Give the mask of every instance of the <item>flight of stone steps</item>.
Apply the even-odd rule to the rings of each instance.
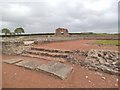
[[[57,61],[64,62],[66,58],[67,58],[69,54],[74,53],[72,51],[66,50],[52,49],[39,48],[35,47],[31,47],[31,49],[27,50],[26,49],[22,55],[25,56],[31,57],[38,58],[42,59],[47,60]]]

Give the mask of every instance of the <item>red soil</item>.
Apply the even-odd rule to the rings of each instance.
[[[74,40],[76,41],[72,41],[60,42],[51,43],[40,45],[36,45],[36,47],[50,48],[55,49],[61,49],[65,50],[63,49],[67,50],[65,49],[70,50],[76,50],[76,49],[80,50],[84,50],[97,49],[110,50],[117,50],[118,52],[118,46],[107,46],[109,45],[103,46],[97,45],[93,45],[91,44],[95,42],[95,40]]]
[[[14,66],[16,65],[11,65],[3,63],[3,69],[2,73],[3,75],[3,79],[2,83],[3,88],[117,88],[118,86],[118,77],[114,75],[104,74],[106,73],[100,73],[93,71],[87,70],[87,69],[82,67],[79,65],[74,65],[67,63],[66,64],[72,65],[74,70],[68,78],[64,80],[60,80],[59,78],[56,78],[52,76],[49,76],[49,75],[42,72],[33,71],[29,70],[20,67]],[[47,44],[42,45],[37,47],[53,48],[62,49],[71,49],[69,50],[78,49],[86,50],[93,49],[102,49],[113,50],[117,50],[117,47],[115,46],[100,46],[102,47],[96,46],[88,45],[85,43],[93,42],[93,40],[77,40],[75,41],[59,42]],[[2,60],[4,60],[12,58],[20,57],[21,58],[21,56],[15,56],[3,55]],[[22,58],[26,60],[26,59],[35,60],[40,60],[44,63],[49,62],[47,61],[35,58],[26,57],[22,57]]]

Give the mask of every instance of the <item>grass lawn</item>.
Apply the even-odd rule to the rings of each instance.
[[[120,40],[98,40],[94,43],[98,44],[107,45],[119,45],[120,47]]]

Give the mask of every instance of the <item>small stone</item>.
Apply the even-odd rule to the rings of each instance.
[[[107,78],[103,77],[101,78],[104,80]]]
[[[14,75],[17,75],[15,72]]]
[[[115,80],[118,82],[118,79]]]
[[[96,73],[101,76],[102,76],[102,73],[98,72]]]
[[[87,82],[92,82],[90,80]]]
[[[50,85],[51,84],[48,84],[48,88]]]
[[[114,64],[116,64],[116,62],[111,63]]]
[[[115,84],[116,87],[118,87],[118,84]]]
[[[88,77],[89,76],[85,76],[87,80]]]
[[[3,73],[6,74],[6,72]]]
[[[74,67],[75,65],[76,64],[71,65]]]

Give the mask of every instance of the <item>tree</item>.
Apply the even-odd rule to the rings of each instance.
[[[10,34],[10,30],[6,28],[3,28],[2,31],[2,33],[6,34],[4,35]]]
[[[24,29],[22,28],[17,28],[13,31],[18,34],[25,33]]]

